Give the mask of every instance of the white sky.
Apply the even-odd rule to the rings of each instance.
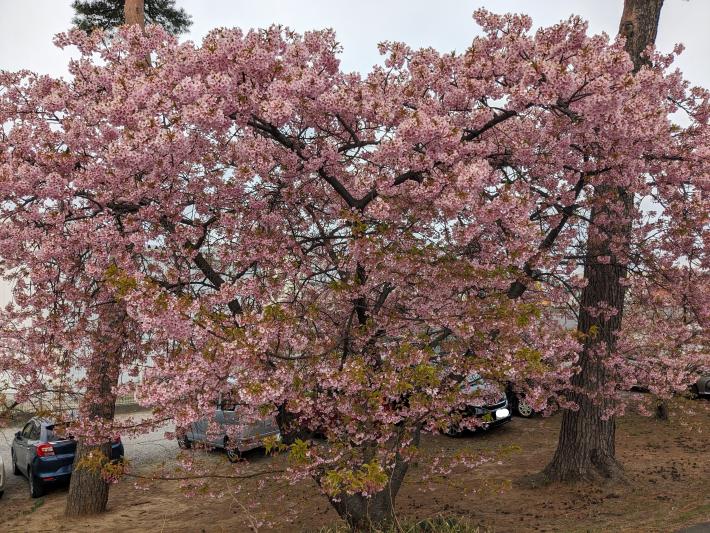
[[[531,15],[536,26],[552,24],[572,14],[577,14],[590,21],[590,30],[595,33],[604,32],[615,35],[624,0],[297,0],[177,0],[176,4],[186,9],[193,17],[192,32],[184,38],[199,40],[212,28],[219,26],[263,27],[275,23],[285,24],[298,31],[328,27],[334,28],[343,47],[343,69],[366,71],[379,59],[375,44],[383,40],[402,40],[414,46],[433,46],[441,51],[464,50],[478,30],[470,16],[476,8],[483,7],[496,12],[525,12]],[[0,0],[0,69],[12,70],[27,68],[38,72],[63,75],[69,54],[52,47],[52,35],[69,28],[72,13],[70,0]],[[710,85],[710,69],[706,68],[710,47],[710,0],[665,0],[657,43],[660,49],[669,51],[676,42],[684,42],[686,49],[677,64],[692,82],[706,86]]]
[[[590,32],[616,34],[624,0],[291,0],[177,0],[176,4],[186,9],[193,17],[192,32],[184,38],[199,41],[211,28],[239,26],[245,28],[268,26],[273,23],[280,23],[299,31],[329,27],[335,30],[344,48],[342,59],[342,69],[366,71],[380,59],[375,45],[382,40],[400,40],[415,47],[432,46],[442,51],[465,50],[479,30],[470,16],[474,10],[482,6],[494,12],[524,12],[532,15],[535,26],[550,25],[575,13],[590,22]],[[7,70],[27,69],[59,76],[66,74],[66,65],[71,52],[58,50],[52,43],[52,36],[69,28],[73,13],[70,0],[0,0],[0,69]],[[687,47],[676,64],[692,83],[710,87],[710,69],[707,64],[710,53],[710,0],[665,0],[656,45],[663,51],[670,51],[675,43],[682,42]],[[0,304],[7,300],[7,290],[0,285]]]

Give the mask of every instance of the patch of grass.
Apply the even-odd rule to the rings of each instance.
[[[36,500],[35,500],[31,508],[24,513],[24,514],[28,515],[33,513],[43,506],[45,502],[44,498],[40,498]]]
[[[384,530],[379,530],[375,533],[486,533],[486,530],[474,525],[463,517],[437,517],[426,519],[419,521],[410,521],[391,526]],[[325,528],[321,528],[317,533],[345,533],[351,530],[344,524]]]

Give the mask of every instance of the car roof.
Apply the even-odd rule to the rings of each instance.
[[[36,422],[40,424],[41,427],[46,427],[50,426],[55,425],[55,421],[54,420],[41,417],[33,417],[31,420]]]

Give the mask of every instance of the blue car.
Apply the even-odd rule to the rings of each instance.
[[[43,495],[47,483],[58,481],[68,480],[71,475],[77,444],[71,435],[64,435],[60,424],[46,419],[36,417],[29,420],[22,430],[16,433],[11,446],[12,468],[14,475],[24,474],[29,481],[30,496],[36,498]],[[120,437],[112,441],[111,460],[117,460],[123,458],[124,450]]]

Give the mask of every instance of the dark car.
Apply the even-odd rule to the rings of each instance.
[[[511,420],[511,414],[507,397],[504,390],[497,386],[486,381],[480,376],[476,374],[471,374],[466,380],[462,387],[465,392],[473,392],[485,389],[489,390],[487,396],[490,396],[490,391],[499,392],[499,398],[497,401],[480,405],[473,403],[469,405],[464,409],[462,414],[464,418],[474,417],[480,419],[483,423],[480,427],[483,429],[487,429],[507,423]],[[455,425],[448,428],[445,432],[448,435],[455,435],[461,433],[461,429]]]
[[[11,452],[13,474],[18,475],[23,474],[28,478],[31,498],[36,498],[43,495],[46,483],[67,480],[71,475],[77,444],[71,435],[65,435],[62,424],[36,417],[29,420],[22,430],[16,433],[12,443]],[[112,442],[111,459],[116,460],[123,458],[124,450],[119,437]]]
[[[700,397],[710,397],[710,373],[705,375],[701,375],[696,382],[692,387],[692,392],[696,395]]]
[[[537,413],[527,401],[524,394],[515,390],[512,383],[508,383],[506,389],[506,393],[511,411],[516,412],[520,417],[529,418],[536,415]]]

